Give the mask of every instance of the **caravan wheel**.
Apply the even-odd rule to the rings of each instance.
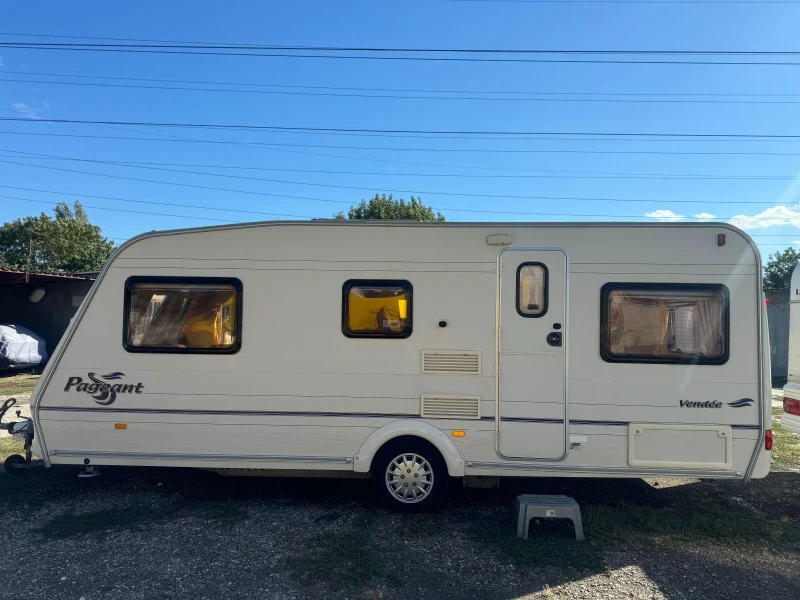
[[[426,441],[416,438],[399,438],[388,443],[377,454],[372,465],[372,474],[373,486],[377,495],[390,508],[403,512],[422,512],[433,508],[440,503],[446,492],[449,476],[445,462],[436,448]]]
[[[7,473],[18,473],[26,469],[27,464],[25,458],[20,455],[10,455],[5,459],[4,463],[4,467]]]

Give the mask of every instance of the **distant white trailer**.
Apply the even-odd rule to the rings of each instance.
[[[124,243],[109,260],[60,343],[32,396],[33,450],[47,464],[190,466],[230,473],[371,474],[378,494],[395,509],[422,510],[440,501],[450,477],[543,476],[761,478],[770,466],[769,349],[759,251],[745,233],[724,224],[447,223],[318,221],[277,222],[148,233]]]
[[[781,418],[781,424],[783,428],[789,431],[800,434],[800,265],[798,265],[793,272],[791,280],[790,299],[790,315],[788,379],[784,389],[783,412]]]

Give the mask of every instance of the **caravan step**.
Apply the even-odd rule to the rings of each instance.
[[[580,508],[578,504],[572,497],[560,495],[544,495],[524,494],[516,497],[517,519],[517,537],[528,539],[529,523],[533,518],[567,518],[572,520],[575,528],[576,540],[584,540]]]

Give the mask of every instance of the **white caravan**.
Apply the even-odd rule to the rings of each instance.
[[[439,502],[451,476],[485,484],[500,476],[534,476],[762,478],[769,471],[771,436],[768,340],[759,251],[745,233],[724,224],[655,224],[332,222],[273,222],[147,233],[124,243],[109,260],[54,353],[32,396],[33,450],[46,464],[186,466],[236,473],[311,475],[326,471],[373,478],[377,492],[392,507],[415,512]]]
[[[783,428],[789,431],[800,434],[800,264],[794,268],[791,280],[790,299],[790,319],[788,377],[784,389],[783,412],[781,418],[781,424]]]

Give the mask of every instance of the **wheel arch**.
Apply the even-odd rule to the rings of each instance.
[[[449,475],[456,477],[463,477],[465,464],[453,442],[441,430],[430,424],[425,422],[409,420],[403,420],[390,423],[374,431],[363,443],[358,453],[354,457],[354,471],[365,473],[370,471],[372,462],[378,451],[388,442],[396,438],[408,436],[422,439],[432,444],[441,454],[447,466]]]

